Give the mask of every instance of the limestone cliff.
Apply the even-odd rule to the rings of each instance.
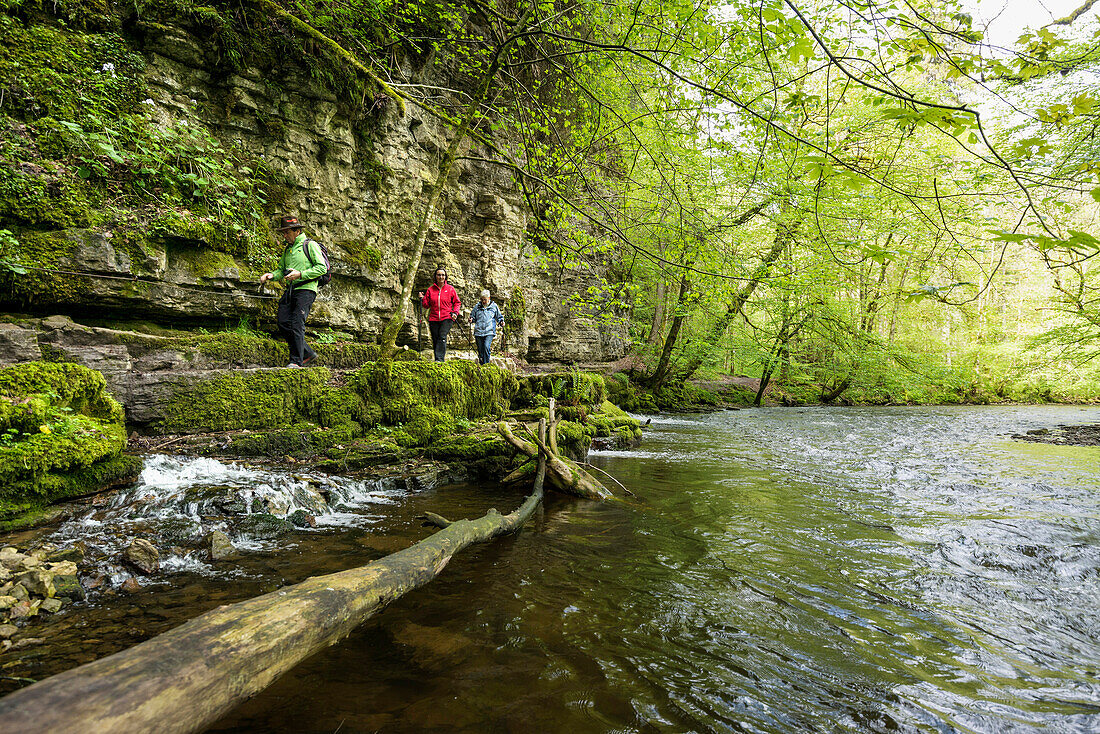
[[[140,23],[121,37],[143,58],[141,103],[161,130],[188,128],[220,141],[223,150],[261,161],[278,184],[278,194],[263,207],[269,215],[279,210],[297,212],[311,236],[329,246],[335,276],[315,305],[310,326],[343,331],[372,342],[397,303],[401,272],[427,186],[432,185],[449,130],[413,104],[405,110],[385,102],[346,104],[295,63],[280,64],[275,71],[244,68],[217,75],[207,40],[179,27]],[[17,211],[13,229],[23,245],[19,261],[36,269],[33,289],[2,289],[0,306],[9,310],[69,314],[76,317],[139,318],[193,325],[236,325],[242,317],[259,324],[271,323],[275,300],[258,292],[258,275],[274,265],[273,242],[260,254],[215,247],[195,221],[134,207],[126,223],[57,217],[49,227]],[[508,315],[508,349],[528,361],[604,361],[620,357],[624,346],[622,336],[570,311],[569,296],[591,284],[590,273],[539,266],[529,234],[530,213],[507,168],[464,159],[450,186],[426,247],[417,290],[427,285],[437,263],[446,267],[465,304],[473,305],[481,288],[489,288]],[[406,304],[406,324],[398,343],[416,344],[415,305]],[[115,65],[105,61],[101,73],[115,75]],[[133,228],[143,230],[144,237],[135,244]],[[472,150],[470,157],[490,158],[484,151]],[[49,248],[52,257],[34,257]]]

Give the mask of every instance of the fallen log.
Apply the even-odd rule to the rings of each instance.
[[[345,637],[357,626],[403,594],[426,584],[442,571],[454,554],[474,543],[519,530],[542,500],[546,461],[541,461],[533,491],[515,512],[505,516],[494,510],[475,520],[449,521],[436,515],[431,519],[445,528],[417,544],[362,567],[313,578],[269,594],[213,610],[134,647],[49,678],[0,699],[0,719],[4,731],[86,734],[93,732],[124,734],[141,732],[178,733],[200,731],[267,686],[299,662]]]
[[[570,459],[553,454],[543,440],[536,438],[534,443],[526,441],[515,436],[506,423],[500,422],[497,427],[501,436],[519,451],[533,457],[539,455],[540,449],[547,454],[547,473],[552,484],[557,488],[565,492],[588,499],[605,500],[613,498],[613,494],[599,482]]]

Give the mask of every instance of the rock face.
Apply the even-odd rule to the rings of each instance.
[[[203,42],[181,29],[161,27],[146,42],[146,80],[152,94],[149,105],[162,127],[183,121],[206,128],[221,140],[265,161],[286,187],[285,208],[299,215],[311,237],[326,244],[331,254],[334,277],[315,303],[310,322],[374,340],[395,306],[414,231],[451,131],[426,112],[411,105],[403,113],[396,104],[379,105],[364,120],[313,81],[306,70],[289,69],[283,78],[273,79],[248,71],[216,79],[210,75]],[[593,283],[588,272],[547,269],[526,256],[536,251],[527,234],[529,219],[523,196],[506,168],[468,160],[458,162],[425,249],[415,290],[426,288],[437,265],[446,266],[464,304],[471,307],[486,287],[508,315],[507,351],[530,361],[611,361],[624,353],[623,334],[570,313],[569,295]],[[258,277],[276,262],[249,262],[205,247],[192,233],[161,231],[138,249],[119,241],[110,230],[71,229],[57,233],[68,253],[54,264],[82,287],[43,295],[36,308],[79,315],[94,307],[95,315],[140,316],[166,322],[234,324],[244,316],[257,323],[272,323],[275,297],[258,293]],[[40,347],[23,334],[0,331],[0,345],[8,352],[30,356]],[[103,348],[94,367],[108,372],[126,368],[124,350]],[[415,304],[406,304],[406,326],[397,341],[411,346],[416,344]],[[488,152],[474,149],[469,155],[489,159]]]

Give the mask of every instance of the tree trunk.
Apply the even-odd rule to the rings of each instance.
[[[685,301],[691,289],[686,270],[682,273],[675,314],[667,337],[664,342],[660,358],[652,376],[648,382],[651,389],[656,393],[662,388],[670,373],[671,355],[678,338],[687,315],[687,311]]]
[[[733,320],[740,312],[757,287],[768,274],[773,264],[794,240],[795,235],[801,220],[789,223],[784,220],[791,208],[790,199],[784,199],[782,208],[771,248],[764,256],[752,275],[744,284],[727,306],[725,311],[714,324],[704,338],[705,343],[713,347],[720,343]],[[682,379],[687,380],[702,366],[703,356],[699,356],[692,359],[685,367]]]
[[[452,522],[434,515],[432,521],[445,528],[411,547],[364,566],[314,578],[256,598],[212,610],[172,630],[129,649],[57,675],[0,699],[0,720],[3,730],[63,734],[154,732],[164,734],[201,731],[306,658],[346,637],[355,627],[405,593],[428,583],[445,568],[452,556],[469,545],[519,530],[541,501],[546,462],[542,456],[534,490],[516,511],[504,517],[494,510],[479,519]]]
[[[500,422],[497,427],[500,435],[519,451],[533,457],[537,455],[540,449],[547,453],[547,470],[554,486],[563,491],[586,499],[605,500],[613,498],[613,494],[597,480],[570,460],[550,453],[548,447],[538,439],[533,444],[518,438],[513,434],[506,423]]]

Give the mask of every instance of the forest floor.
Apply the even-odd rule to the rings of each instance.
[[[1046,443],[1062,445],[1093,446],[1100,446],[1100,425],[1078,425],[1074,426],[1060,426],[1054,429],[1039,429],[1030,431],[1025,434],[1011,436],[1015,439],[1040,443]]]

